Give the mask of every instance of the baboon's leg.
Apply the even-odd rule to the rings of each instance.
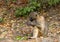
[[[33,37],[30,38],[37,38],[38,36],[38,32],[39,32],[37,27],[35,25],[33,32]]]

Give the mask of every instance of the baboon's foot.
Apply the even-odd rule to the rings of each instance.
[[[30,37],[27,39],[34,39],[38,37],[36,37]]]

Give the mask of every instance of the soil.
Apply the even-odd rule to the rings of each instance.
[[[29,17],[26,18],[22,17],[16,18],[14,15],[14,9],[16,7],[20,7],[19,4],[14,5],[16,4],[14,3],[10,3],[8,6],[4,4],[3,0],[1,3],[0,1],[0,17],[4,19],[4,21],[0,23],[0,41],[5,42],[2,40],[8,39],[15,40],[16,36],[22,36],[23,37],[24,36],[31,37],[33,29],[31,26],[27,26],[26,21],[27,23],[27,18]],[[60,5],[59,5],[55,7],[52,7],[46,11],[45,10],[41,10],[40,13],[41,16],[42,14],[45,18],[48,24],[48,29],[49,27],[48,33],[48,37],[58,38],[58,37],[60,34]],[[14,8],[10,8],[13,6]],[[3,4],[2,5],[2,3],[3,3]],[[12,42],[13,42],[13,41],[12,40]]]

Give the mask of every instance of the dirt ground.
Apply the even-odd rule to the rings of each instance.
[[[33,28],[29,27],[29,26],[27,26],[26,22],[27,22],[27,19],[23,17],[19,17],[19,18],[17,18],[14,16],[14,8],[10,8],[10,6],[17,6],[13,4],[10,5],[10,6],[7,8],[6,4],[5,6],[1,4],[1,2],[0,2],[0,18],[3,18],[5,20],[2,23],[0,23],[0,42],[7,42],[7,41],[4,41],[6,39],[8,40],[9,39],[13,40],[9,42],[14,42],[15,41],[15,42],[19,42],[19,41],[15,41],[16,36],[27,36],[27,37],[31,37],[32,32]],[[47,11],[43,10],[40,11],[40,15],[43,15],[45,18],[48,24],[48,28],[50,29],[48,30],[48,37],[52,37],[52,38],[58,38],[60,34],[60,5],[57,6],[57,7],[53,7],[47,10]],[[36,42],[33,39],[32,42]],[[3,3],[3,2],[2,2]],[[18,6],[18,5],[17,5]],[[28,18],[28,17],[27,17]],[[56,39],[57,40],[57,39]],[[13,41],[14,40],[14,41]],[[21,42],[21,41],[20,41]],[[25,41],[24,41],[25,42]],[[43,41],[44,42],[44,41]],[[57,41],[56,42],[57,42]],[[60,42],[60,41],[59,42]]]

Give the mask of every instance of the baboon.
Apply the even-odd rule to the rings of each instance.
[[[28,25],[33,26],[33,37],[30,38],[36,38],[42,36],[47,36],[48,32],[48,30],[46,22],[44,16],[40,16],[37,12],[32,12],[31,14],[30,12],[29,19]]]

